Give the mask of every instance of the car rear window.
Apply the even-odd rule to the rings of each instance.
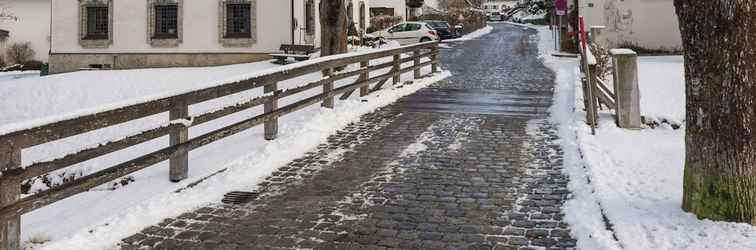
[[[449,25],[447,23],[443,22],[428,22],[429,25],[434,28],[449,28]]]

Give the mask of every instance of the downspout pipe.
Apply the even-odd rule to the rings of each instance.
[[[291,44],[295,44],[295,32],[296,26],[295,28],[296,22],[295,16],[294,12],[295,0],[291,0]]]

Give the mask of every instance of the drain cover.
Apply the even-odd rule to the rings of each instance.
[[[241,204],[246,203],[258,197],[259,194],[254,192],[248,192],[234,191],[224,195],[222,202],[228,204]]]

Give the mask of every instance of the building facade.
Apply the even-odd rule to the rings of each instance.
[[[671,51],[680,51],[682,47],[681,36],[676,12],[672,0],[580,0],[580,12],[585,18],[586,26],[604,26],[602,36],[608,46],[613,47],[635,47],[652,50]]]
[[[74,71],[84,68],[121,69],[140,68],[208,66],[252,62],[270,59],[269,54],[278,51],[281,44],[319,44],[318,1],[312,0],[55,0],[52,4],[52,47],[50,53],[50,72],[57,73]],[[352,7],[368,3],[358,0],[353,0]]]
[[[401,16],[403,20],[407,20],[408,12],[405,0],[371,0],[370,5],[370,16]]]
[[[51,0],[0,0],[0,51],[4,56],[7,47],[14,43],[24,43],[29,42],[32,48],[35,52],[33,59],[44,62],[48,60],[48,53],[50,49],[50,20]]]

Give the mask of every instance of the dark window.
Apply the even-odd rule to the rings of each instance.
[[[227,4],[227,24],[226,37],[233,38],[251,38],[251,4]]]
[[[178,6],[174,5],[160,5],[155,7],[155,27],[154,38],[178,38]]]
[[[397,32],[401,32],[405,31],[406,24],[400,24],[395,26],[388,30],[390,31],[387,32],[393,33]]]
[[[109,19],[108,11],[108,7],[87,7],[87,26],[85,39],[108,39]]]
[[[415,31],[420,30],[422,26],[419,24],[411,23],[407,23],[404,31]]]
[[[313,1],[314,0],[308,0],[306,4],[306,15],[305,19],[306,25],[305,23],[306,34],[311,35],[315,34],[315,7]]]

